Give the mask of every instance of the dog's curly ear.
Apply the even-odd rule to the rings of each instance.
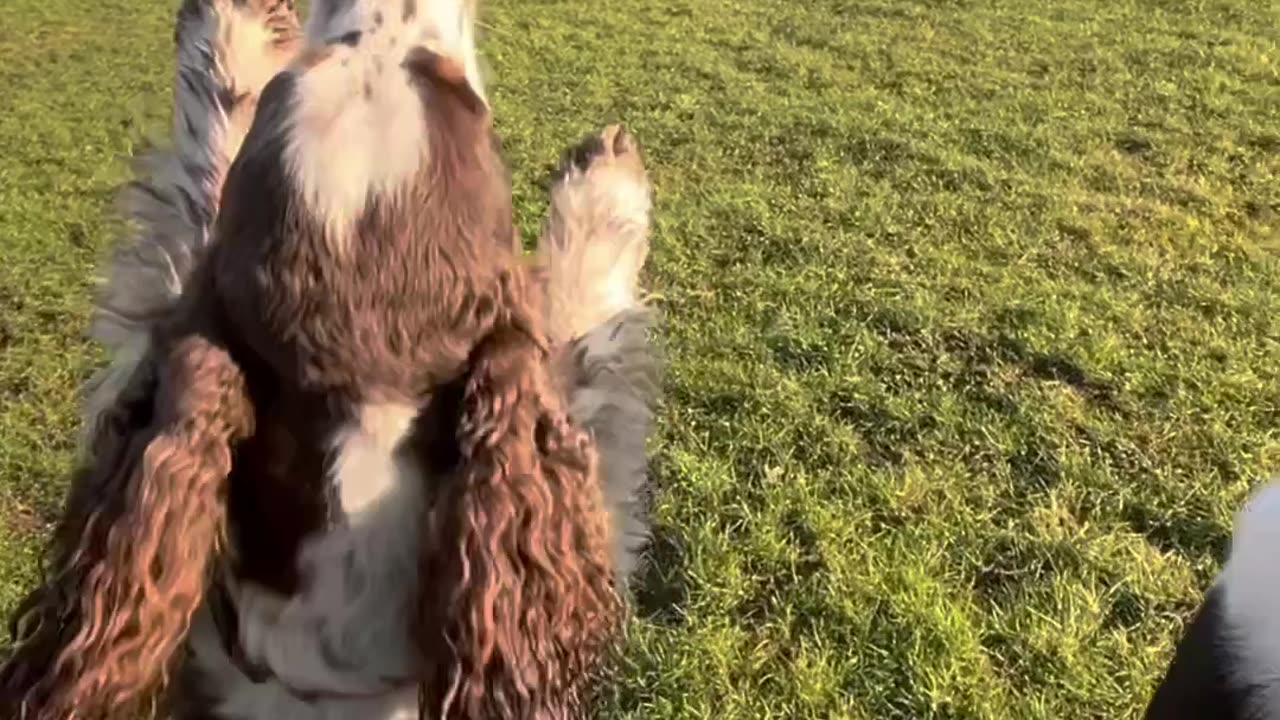
[[[593,452],[588,436],[572,424],[550,379],[547,349],[531,284],[516,274],[506,284],[498,322],[475,349],[456,402],[456,470],[432,490],[423,535],[418,636],[429,666],[421,710],[432,717],[473,720],[496,717],[522,719],[571,717],[576,714],[584,687],[611,649],[622,619],[622,605],[616,590]]]
[[[20,604],[13,619],[14,652],[0,669],[0,716],[38,720],[142,716],[151,713],[204,591],[209,567],[223,531],[226,478],[231,468],[231,444],[252,432],[252,410],[243,376],[226,351],[205,337],[189,335],[174,343],[159,343],[136,369],[131,381],[98,423],[91,456],[77,473],[49,550],[49,563],[43,583]]]

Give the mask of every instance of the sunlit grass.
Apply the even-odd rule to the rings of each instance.
[[[535,238],[546,202],[544,174],[564,146],[609,121],[624,120],[644,144],[659,198],[649,285],[663,297],[663,341],[672,362],[654,461],[657,535],[624,670],[608,718],[1022,718],[1135,717],[1168,659],[1172,642],[1220,562],[1235,508],[1280,462],[1280,5],[1246,0],[1186,1],[633,0],[627,3],[492,0],[483,49],[526,238]],[[170,4],[98,0],[7,0],[0,16],[0,415],[1,605],[9,607],[34,574],[34,551],[57,507],[76,432],[76,386],[100,358],[84,341],[92,269],[112,243],[110,196],[142,131],[165,129],[171,61]]]

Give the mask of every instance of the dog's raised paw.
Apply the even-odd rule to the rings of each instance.
[[[565,339],[580,337],[616,314],[639,303],[639,276],[648,254],[652,203],[652,189],[637,141],[622,125],[610,125],[565,151],[551,194],[550,217],[539,246],[549,263],[553,299],[550,319],[554,337]]]
[[[648,233],[652,203],[652,189],[639,146],[631,133],[622,124],[613,124],[579,142],[564,153],[552,192],[553,227],[559,223],[561,232],[551,231],[548,238],[563,251],[570,245],[586,246],[613,246],[612,254],[636,253],[636,257],[622,261],[632,284],[648,249]]]
[[[562,159],[553,190],[553,210],[576,218],[577,222],[593,228],[592,232],[577,241],[600,245],[639,242],[647,249],[647,233],[652,201],[652,189],[639,145],[632,134],[621,124],[613,124],[587,137],[566,151]],[[618,232],[622,226],[631,226],[632,232]]]
[[[576,174],[602,174],[608,172],[621,172],[639,184],[647,187],[648,179],[639,146],[630,132],[622,124],[613,124],[586,138],[566,152],[556,175],[558,181]]]

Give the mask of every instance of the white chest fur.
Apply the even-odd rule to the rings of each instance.
[[[412,406],[381,404],[361,407],[354,421],[335,436],[330,472],[348,522],[305,544],[299,556],[305,589],[286,602],[253,587],[241,587],[237,599],[243,649],[249,657],[270,667],[279,680],[253,684],[226,660],[217,642],[193,642],[197,659],[221,701],[219,712],[229,720],[277,718],[284,720],[394,720],[417,717],[417,656],[411,643],[408,624],[417,584],[417,554],[424,479],[417,461],[402,447],[418,410]],[[299,694],[320,693],[319,699],[303,700]],[[194,632],[211,632],[197,625]]]

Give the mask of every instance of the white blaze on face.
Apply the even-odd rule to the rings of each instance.
[[[460,58],[475,92],[484,99],[475,44],[472,3],[465,0],[318,0],[305,30],[310,48],[329,47],[329,55],[314,65],[304,58],[290,70],[297,78],[295,101],[289,124],[285,161],[308,210],[324,223],[329,239],[342,244],[373,197],[391,195],[405,187],[417,174],[428,153],[423,99],[402,65],[408,51],[423,45],[441,54]]]

